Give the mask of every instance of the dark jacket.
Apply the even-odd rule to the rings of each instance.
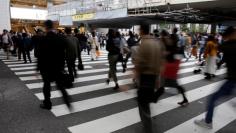
[[[109,38],[107,41],[106,50],[110,53],[107,55],[119,55],[120,53],[120,48],[116,46],[115,47],[114,39],[113,38]]]
[[[136,41],[135,38],[136,37],[130,37],[127,41],[128,46],[130,47],[134,46],[138,46],[140,44],[138,44],[140,41],[140,39]]]
[[[49,32],[45,35],[47,36],[42,37],[42,44],[39,45],[38,50],[38,68],[43,77],[46,77],[53,81],[56,77],[54,76],[57,76],[64,71],[65,61],[65,55],[66,41],[65,37],[61,35],[57,35],[57,34],[53,32]]]
[[[224,54],[224,61],[226,62],[227,68],[227,78],[232,80],[236,80],[236,64],[235,60],[236,54],[236,40],[229,40],[231,41],[227,41],[222,44],[219,48]]]
[[[36,36],[33,36],[31,40],[32,40],[31,43],[33,44],[31,44],[34,50],[34,55],[37,59],[39,52],[38,54],[39,49],[38,51],[39,47],[39,45],[42,44],[43,38],[43,36],[38,35],[34,35]]]

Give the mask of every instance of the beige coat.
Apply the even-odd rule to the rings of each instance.
[[[165,58],[164,57],[165,49],[163,43],[159,40],[149,35],[144,35],[146,36],[142,36],[142,39],[141,44],[138,50],[137,55],[136,61],[134,62],[137,74],[144,74],[159,75],[163,68]]]

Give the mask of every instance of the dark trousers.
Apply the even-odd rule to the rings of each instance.
[[[157,76],[155,75],[150,75],[142,74],[140,77],[140,83],[138,93],[138,105],[140,117],[145,131],[145,133],[153,133],[152,121],[150,109],[150,103],[154,101],[153,100],[155,96],[155,89]]]
[[[183,46],[182,45],[179,49],[179,54],[180,54],[184,57],[182,58],[186,58],[185,51],[185,47]]]
[[[199,55],[199,61],[202,61],[202,56],[204,53],[204,48],[200,48]]]
[[[51,92],[51,81],[52,81],[48,75],[46,74],[42,74],[43,82],[44,84],[43,88],[44,100],[43,102],[45,106],[50,107],[52,106],[51,100],[50,99],[51,95],[50,90]],[[71,105],[70,104],[69,96],[68,95],[63,84],[63,79],[61,75],[62,74],[58,74],[56,75],[55,76],[55,80],[57,88],[58,89],[61,91],[63,98],[63,99],[67,106]]]
[[[207,110],[206,118],[205,119],[206,123],[212,123],[213,114],[216,101],[221,98],[225,96],[232,95],[234,88],[235,90],[236,85],[236,81],[230,80],[229,80],[225,82],[219,90],[212,95],[208,103]]]
[[[27,56],[29,61],[32,62],[31,59],[30,55],[30,51],[28,50],[22,49],[18,49],[18,58],[20,61],[21,57],[21,53],[23,56],[24,62],[28,62],[27,61],[26,55]]]
[[[181,92],[183,99],[183,101],[187,101],[187,99],[185,93],[185,89],[181,86],[179,85],[176,79],[166,79],[163,77],[161,77],[160,81],[161,79],[161,86],[158,91],[162,92],[163,94],[165,90],[164,88],[167,87],[172,87],[177,89],[180,94]],[[162,94],[158,93],[159,96],[155,97],[158,99],[160,95]]]
[[[74,79],[77,74],[77,72],[75,67],[75,63],[76,59],[70,59],[66,61],[67,63],[68,71],[70,76],[74,81]]]

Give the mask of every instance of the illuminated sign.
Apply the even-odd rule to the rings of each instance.
[[[24,8],[11,7],[10,10],[11,8],[11,18],[16,19],[22,19],[37,20],[46,20],[48,12],[47,11],[47,10],[34,9]]]
[[[81,14],[72,16],[73,21],[79,21],[86,20],[90,20],[94,18],[95,16],[95,14],[93,13],[89,13],[87,14]]]

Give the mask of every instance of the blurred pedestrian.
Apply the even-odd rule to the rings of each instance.
[[[115,31],[111,29],[109,29],[108,36],[108,37],[106,48],[107,52],[108,50],[108,55],[109,69],[108,80],[107,78],[106,82],[108,85],[110,81],[112,78],[115,83],[115,87],[112,89],[116,90],[120,88],[119,87],[117,76],[116,73],[117,71],[116,66],[119,58],[120,52],[120,46],[115,45],[114,41],[115,37]]]
[[[135,77],[139,80],[138,93],[138,104],[139,112],[142,123],[144,127],[145,133],[153,133],[152,121],[150,113],[150,106],[149,108],[150,103],[154,100],[155,96],[155,92],[156,84],[159,78],[162,69],[164,64],[164,48],[160,41],[159,41],[153,36],[149,35],[149,25],[143,24],[141,26],[141,35],[142,39],[137,55],[135,62],[135,72],[137,77]]]
[[[79,54],[78,49],[80,52],[80,44],[78,39],[72,35],[72,29],[70,27],[66,27],[68,28],[65,28],[66,38],[67,43],[66,48],[66,61],[68,69],[69,74],[72,81],[74,81],[74,78],[78,77],[77,76],[77,71],[75,65],[76,67],[75,63],[77,56],[78,58],[78,52]]]
[[[89,39],[91,46],[91,59],[92,61],[97,59],[96,51],[99,50],[99,46],[98,37],[97,37],[95,32],[92,32],[92,35]]]
[[[223,35],[223,36],[226,40],[220,47],[221,50],[224,54],[224,59],[226,63],[227,69],[227,81],[223,84],[219,90],[214,93],[210,98],[207,105],[207,112],[205,118],[200,120],[196,120],[193,122],[198,125],[205,128],[212,129],[213,127],[212,122],[213,124],[213,114],[216,103],[219,99],[228,96],[233,95],[236,87],[236,64],[234,61],[236,60],[234,59],[236,56],[236,29],[232,27],[228,27],[230,28],[227,28]]]
[[[205,79],[209,79],[208,80],[212,78],[213,77],[215,77],[216,67],[217,51],[217,42],[214,37],[215,36],[210,35],[208,38],[208,39],[205,50],[204,55],[204,56],[206,60],[206,64],[205,77],[206,75]]]
[[[70,99],[65,89],[65,81],[67,80],[64,73],[65,59],[66,41],[65,37],[56,33],[53,26],[53,22],[49,20],[48,20],[43,24],[45,24],[46,32],[46,36],[43,37],[43,43],[39,45],[38,52],[38,63],[37,65],[43,80],[44,85],[43,86],[43,92],[44,98],[43,102],[40,106],[41,108],[50,110],[52,108],[52,104],[50,99],[51,95],[50,93],[51,89],[51,82],[56,82],[57,88],[61,91],[63,98],[64,101],[69,108],[71,108]]]
[[[31,39],[27,33],[23,33],[22,36],[23,47],[22,51],[24,62],[25,63],[27,63],[27,57],[29,61],[31,63],[32,63],[31,56],[30,57],[30,52],[33,48],[31,41]]]
[[[177,44],[173,38],[169,38],[168,36],[168,32],[166,31],[162,31],[161,37],[160,39],[164,45],[166,50],[165,57],[166,63],[165,61],[164,70],[161,76],[160,77],[161,81],[160,84],[159,93],[156,94],[156,100],[155,98],[156,102],[158,98],[164,93],[165,89],[165,87],[172,87],[177,89],[181,94],[183,98],[184,99],[180,102],[178,102],[179,105],[184,106],[188,104],[188,100],[185,94],[185,89],[181,86],[179,85],[177,80],[178,76],[179,67],[181,62],[180,59],[177,58],[178,51]]]
[[[11,38],[11,37],[6,29],[5,30],[4,28],[3,33],[1,37],[2,42],[2,46],[6,54],[6,58],[8,61],[9,57],[10,47],[13,46],[13,42]]]

